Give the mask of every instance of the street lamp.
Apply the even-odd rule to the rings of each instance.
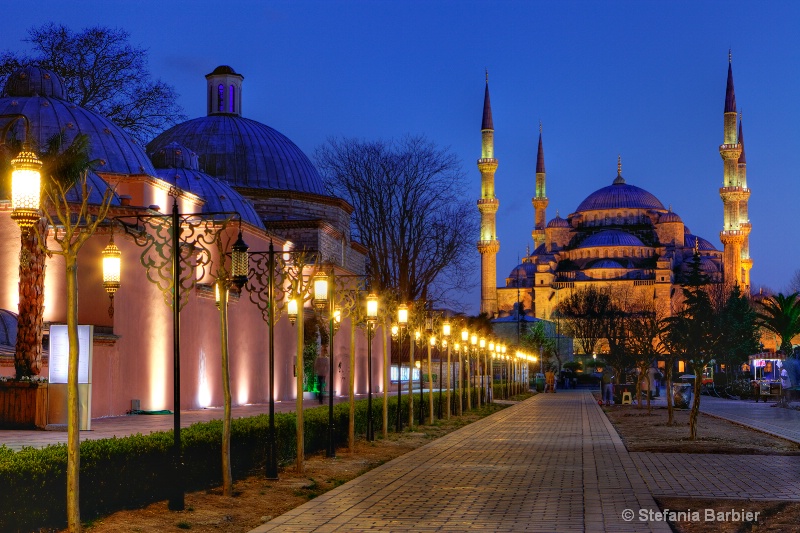
[[[432,360],[431,354],[433,349],[436,345],[437,340],[435,336],[431,335],[429,339],[427,363],[429,390],[428,399],[429,397],[429,405],[428,422],[431,426],[433,423],[434,410],[433,401]]]
[[[421,369],[421,363],[419,359],[415,363],[416,368],[418,372],[419,380],[420,399],[419,406],[419,420],[421,424],[424,416],[423,411],[423,405],[424,405],[422,400],[423,396],[423,379]]]
[[[472,369],[471,358],[477,354],[478,338],[477,333],[470,333],[470,340],[471,350],[469,356],[470,374],[472,382],[472,390],[476,390],[475,377],[475,373],[478,368]],[[472,392],[470,389],[468,383],[468,399],[467,406],[471,411],[472,405]],[[479,396],[478,394],[477,404],[479,407]]]
[[[476,369],[480,376],[480,393],[478,394],[477,405],[480,408],[482,402],[486,403],[485,402],[485,389],[484,380],[485,368],[481,369],[481,356],[485,354],[486,342],[485,337],[480,337],[478,347],[479,345],[479,351],[477,352],[476,365]]]
[[[367,339],[368,365],[368,397],[367,430],[366,441],[374,441],[374,435],[372,401],[372,343],[375,326],[377,322],[378,312],[378,297],[373,292],[366,297],[367,323]]]
[[[241,216],[235,212],[180,213],[177,200],[181,190],[174,186],[168,193],[173,198],[171,214],[150,214],[114,217],[138,246],[142,248],[141,262],[147,270],[147,278],[160,289],[172,311],[173,335],[173,463],[174,473],[172,477],[173,485],[168,505],[169,510],[183,510],[185,506],[180,414],[180,311],[188,303],[189,293],[197,284],[197,270],[207,268],[212,262],[212,243],[221,249],[220,236],[233,219],[241,220]],[[126,223],[124,219],[132,219],[136,222]],[[183,250],[194,250],[189,255]],[[169,230],[165,231],[163,226],[168,226]]]
[[[278,480],[277,445],[277,432],[275,426],[274,406],[275,398],[275,356],[274,327],[285,307],[290,323],[294,325],[298,317],[298,297],[303,298],[307,291],[308,279],[304,274],[304,268],[315,255],[314,252],[276,250],[271,240],[267,251],[248,252],[248,247],[243,240],[240,230],[237,240],[232,247],[230,280],[233,284],[240,288],[246,285],[250,301],[258,307],[268,328],[269,423],[265,472],[266,478],[270,480]],[[298,411],[302,411],[302,383],[298,383]],[[299,416],[298,425],[302,422]]]
[[[396,430],[399,434],[402,430],[402,424],[401,411],[402,405],[401,401],[402,397],[402,336],[407,327],[409,318],[409,310],[407,304],[400,304],[398,307],[398,322],[400,330],[398,334],[398,382]],[[411,381],[411,374],[409,378]]]
[[[446,388],[446,397],[447,413],[446,418],[449,419],[452,411],[451,398],[451,377],[452,373],[451,360],[451,346],[449,341],[451,333],[451,323],[446,319],[442,325],[442,333],[447,350],[447,373],[445,386]]]
[[[321,270],[317,272],[313,279],[314,303],[317,310],[321,312],[327,310],[329,326],[329,378],[328,376],[329,400],[328,433],[328,444],[326,452],[326,457],[335,458],[335,435],[334,428],[333,395],[334,390],[333,386],[334,364],[335,307],[333,293],[333,267],[331,267],[330,275]]]
[[[12,210],[11,217],[19,226],[23,235],[27,235],[34,224],[41,218],[40,207],[41,185],[41,171],[42,163],[38,158],[35,153],[31,151],[27,145],[27,133],[26,142],[18,156],[11,161],[12,171]]]

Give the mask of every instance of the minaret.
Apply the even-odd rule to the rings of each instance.
[[[545,242],[546,212],[546,208],[548,204],[548,199],[546,196],[546,177],[542,138],[542,126],[540,121],[539,128],[539,133],[538,148],[536,166],[535,195],[532,201],[534,209],[534,227],[532,234],[534,245],[534,250]]]
[[[743,291],[749,294],[750,282],[750,273],[753,263],[749,253],[749,235],[751,231],[751,226],[748,213],[748,200],[750,195],[750,191],[747,185],[745,147],[743,134],[742,115],[740,111],[739,117],[738,136],[738,140],[742,150],[741,154],[738,160],[738,174],[739,184],[742,189],[743,197],[739,203],[739,222],[741,230],[744,236],[741,252],[742,280]]]
[[[477,244],[477,248],[481,256],[481,304],[480,311],[491,316],[495,316],[498,310],[496,275],[496,255],[499,250],[499,242],[496,237],[496,213],[500,202],[495,198],[494,176],[499,162],[494,158],[493,124],[488,85],[488,69],[487,71],[484,104],[481,130],[482,138],[482,147],[481,158],[476,162],[481,173],[481,196],[477,203],[478,209],[481,215],[480,232],[480,239]]]
[[[720,189],[720,195],[723,202],[723,229],[720,234],[720,239],[723,245],[723,257],[724,279],[727,284],[737,284],[742,286],[742,245],[746,237],[741,229],[739,207],[742,200],[746,201],[749,192],[740,185],[738,161],[742,154],[742,146],[738,141],[736,101],[734,89],[730,50],[724,113],[724,140],[719,149],[724,165],[723,185]]]

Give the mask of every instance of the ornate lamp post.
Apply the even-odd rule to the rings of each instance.
[[[432,362],[432,350],[436,345],[437,340],[435,336],[431,335],[429,338],[427,363],[429,390],[428,399],[429,397],[429,405],[428,422],[431,426],[433,423],[434,410],[433,399]]]
[[[147,271],[147,278],[161,290],[166,302],[172,308],[173,336],[173,436],[173,486],[168,505],[169,510],[183,510],[185,506],[183,474],[183,463],[180,427],[180,311],[187,303],[190,290],[196,285],[199,271],[204,273],[211,263],[212,254],[211,246],[215,245],[221,249],[220,236],[233,219],[241,220],[240,214],[231,212],[197,213],[180,213],[177,201],[179,190],[173,187],[168,194],[173,198],[171,214],[160,215],[152,214],[114,218],[143,250],[139,260]]]
[[[400,304],[398,307],[398,322],[399,326],[398,339],[398,391],[396,427],[396,430],[399,434],[402,430],[402,417],[401,413],[402,409],[402,342],[403,334],[408,326],[409,314],[408,304]],[[409,380],[411,381],[411,369],[409,369],[410,375]]]
[[[467,387],[467,383],[466,379],[468,368],[468,364],[467,357],[468,349],[469,333],[467,329],[463,328],[461,332],[461,346],[464,353],[464,358],[462,359],[460,352],[459,355],[459,389],[458,412],[459,417],[463,415],[463,396],[464,392]]]
[[[419,416],[418,420],[421,425],[424,416],[423,411],[423,405],[424,405],[422,400],[423,396],[423,378],[421,368],[421,362],[422,361],[418,360],[415,362],[415,366],[418,372],[419,380],[420,399],[419,406]]]
[[[477,353],[476,362],[476,370],[480,376],[480,393],[478,394],[477,405],[480,409],[481,403],[485,400],[484,396],[485,390],[484,380],[485,368],[481,372],[481,356],[484,354],[486,346],[486,341],[485,337],[480,337],[478,345],[479,349]]]
[[[321,270],[313,277],[314,306],[318,311],[323,312],[327,311],[329,326],[329,373],[328,382],[329,394],[328,441],[326,453],[326,457],[335,458],[335,435],[334,428],[333,395],[334,389],[333,385],[334,367],[333,354],[334,356],[334,329],[335,313],[333,289],[334,282],[333,279],[334,274],[331,266],[331,271],[329,274]]]
[[[378,312],[378,297],[374,293],[367,296],[366,302],[367,314],[367,342],[368,364],[368,395],[367,430],[366,441],[374,441],[374,428],[372,404],[372,344],[375,326],[377,322]]]
[[[310,264],[316,254],[311,251],[294,251],[276,250],[271,240],[267,251],[248,252],[247,246],[242,239],[240,231],[238,241],[233,245],[232,262],[232,277],[248,290],[250,300],[258,307],[268,327],[268,377],[269,399],[269,424],[265,470],[266,479],[278,480],[277,445],[274,413],[275,391],[274,370],[275,358],[274,331],[275,323],[279,320],[281,312],[285,308],[290,322],[294,325],[298,316],[298,299],[304,302],[309,286],[309,275],[304,273],[305,267]],[[298,388],[298,396],[302,398],[302,384]],[[303,423],[298,416],[298,424]],[[298,455],[303,450],[298,447]]]

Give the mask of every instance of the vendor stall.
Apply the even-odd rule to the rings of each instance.
[[[784,359],[783,355],[766,352],[753,355],[749,357],[749,365],[752,374],[751,385],[756,402],[760,400],[777,399],[781,397],[783,391],[781,385],[780,372],[783,366]]]

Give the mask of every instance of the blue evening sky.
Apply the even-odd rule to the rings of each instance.
[[[243,114],[280,130],[309,155],[332,134],[370,139],[422,134],[457,153],[472,184],[463,194],[473,202],[478,199],[480,176],[474,162],[480,155],[480,127],[485,67],[489,69],[497,158],[496,193],[501,205],[498,214],[498,281],[501,285],[531,241],[536,147],[539,119],[543,122],[547,174],[548,218],[571,213],[589,193],[613,182],[618,154],[622,155],[625,180],[649,191],[680,215],[692,231],[720,247],[722,163],[720,156],[728,49],[732,48],[737,103],[744,119],[750,198],[752,284],[783,291],[800,263],[800,244],[796,235],[800,142],[800,2],[619,1],[607,2],[412,1],[133,1],[47,0],[5,11],[0,49],[21,49],[26,29],[51,21],[77,29],[96,24],[126,28],[133,42],[148,47],[152,73],[175,86],[189,117],[205,115],[205,74],[224,63],[244,75]],[[475,290],[463,298],[470,312],[478,312],[478,271],[474,272]]]

